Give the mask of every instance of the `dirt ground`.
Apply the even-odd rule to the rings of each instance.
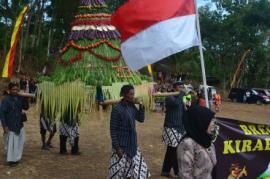
[[[79,156],[70,156],[72,155],[63,156],[58,154],[59,150],[59,137],[56,135],[53,141],[55,148],[49,151],[45,151],[41,150],[41,144],[39,130],[39,124],[38,115],[35,108],[31,108],[28,113],[28,122],[25,124],[27,136],[26,134],[27,140],[22,161],[18,166],[11,168],[6,166],[3,154],[3,140],[0,140],[0,179],[11,178],[29,179],[34,178],[59,178],[76,179],[80,178],[99,179],[107,178],[108,164],[111,152],[110,138],[109,133],[109,113],[105,113],[97,112],[87,116],[85,120],[82,123],[80,131],[80,150],[83,154]],[[165,148],[161,141],[161,138],[164,115],[158,112],[152,113],[147,113],[145,123],[141,124],[137,123],[138,142],[147,163],[150,169],[152,176],[151,178],[158,179],[160,174],[164,156]],[[222,111],[216,115],[218,116],[253,122],[265,124],[270,124],[270,105],[256,105],[232,103],[225,102],[222,107]],[[0,133],[2,134],[2,129],[0,129]]]

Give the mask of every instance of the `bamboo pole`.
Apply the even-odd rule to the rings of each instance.
[[[34,94],[29,93],[19,92],[18,95],[23,97],[36,98],[36,95]]]
[[[179,92],[166,92],[162,93],[155,93],[151,96],[156,97],[163,97],[172,96],[179,95]]]
[[[154,93],[152,94],[153,98],[158,97],[163,97],[172,96],[179,95],[179,92],[165,92],[163,93]],[[120,102],[120,99],[116,99],[118,100],[106,100],[103,102],[99,104],[101,105],[112,105],[117,103]]]

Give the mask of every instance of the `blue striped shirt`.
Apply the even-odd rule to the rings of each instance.
[[[126,154],[132,158],[136,154],[137,148],[137,139],[135,119],[136,120],[140,122],[144,122],[144,115],[145,111],[143,106],[141,104],[138,110],[134,104],[127,104],[121,101],[113,108],[111,114],[110,127],[110,131],[112,143],[112,147],[115,149],[122,148]]]
[[[179,132],[183,134],[185,130],[184,131],[183,119],[184,109],[183,96],[185,95],[182,91],[179,95],[175,96],[170,96],[165,99],[166,112],[165,117],[164,127],[173,128],[177,129]]]

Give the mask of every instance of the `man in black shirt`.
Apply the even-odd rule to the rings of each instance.
[[[19,85],[17,83],[11,82],[8,87],[8,93],[3,100],[1,104],[0,111],[0,118],[4,131],[5,142],[5,146],[7,161],[11,166],[18,164],[22,157],[23,150],[25,139],[25,134],[23,120],[23,111],[21,110],[27,110],[29,107],[28,101],[24,97],[18,96],[19,89]]]
[[[175,92],[179,92],[179,94],[174,96],[170,96],[165,99],[165,105],[166,111],[163,134],[162,137],[164,144],[167,145],[167,150],[165,156],[161,175],[163,176],[170,177],[170,171],[172,167],[176,176],[178,175],[178,166],[177,161],[176,150],[181,138],[185,132],[183,122],[182,123],[185,106],[183,101],[183,97],[185,96],[184,84],[181,82],[174,82],[173,87]]]
[[[112,142],[113,154],[110,161],[109,178],[137,178],[144,179],[149,177],[150,175],[148,168],[145,162],[137,145],[136,120],[139,122],[144,122],[144,107],[141,102],[134,98],[134,87],[131,85],[124,85],[121,89],[120,95],[124,98],[113,108],[111,113],[110,130],[111,138]],[[139,109],[134,105],[139,104]]]

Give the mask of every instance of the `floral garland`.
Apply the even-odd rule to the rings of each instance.
[[[98,4],[102,5],[106,3],[105,2],[104,0],[81,0],[81,4],[86,5]]]
[[[118,55],[114,57],[107,57],[99,54],[90,49],[87,51],[99,59],[103,60],[107,62],[114,62],[120,60],[121,56],[121,54]],[[58,58],[57,62],[59,63],[57,64],[65,65],[69,65],[74,63],[82,59],[82,56],[80,52],[79,54],[74,57],[72,57],[67,61],[64,60],[60,58]]]
[[[109,7],[105,4],[101,5],[97,5],[93,4],[95,5],[81,6],[78,7],[81,9],[86,9],[99,8],[105,8]]]
[[[119,51],[119,52],[121,51],[120,48],[115,45],[111,42],[107,40],[103,40],[99,42],[85,46],[82,46],[75,44],[76,43],[72,40],[68,42],[64,48],[60,50],[60,53],[64,53],[65,52],[71,47],[72,47],[78,50],[82,51],[89,50],[95,48],[96,48],[101,45],[104,44],[106,44],[115,50]]]
[[[90,49],[88,51],[95,56],[100,59],[108,62],[114,62],[119,60],[121,56],[121,54],[117,55],[119,56],[111,57],[107,57],[99,54]]]
[[[90,20],[92,21],[86,20],[88,21],[82,20],[76,20],[72,22],[71,25],[71,26],[86,25],[102,25],[100,24],[105,25],[111,25],[111,20]]]
[[[98,14],[80,14],[75,16],[76,19],[81,18],[107,18],[105,17],[110,18],[111,16],[111,14],[104,13],[100,13]]]
[[[63,60],[60,58],[57,60],[58,64],[66,65],[75,63],[77,61],[81,60],[82,56],[80,52],[79,54],[74,57],[71,58],[67,61]]]

